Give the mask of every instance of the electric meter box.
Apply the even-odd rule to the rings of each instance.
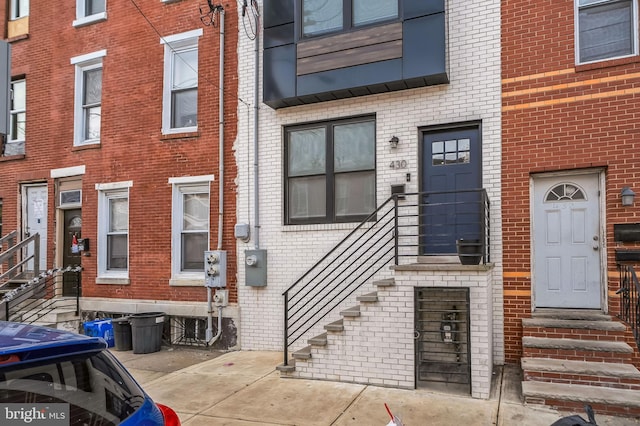
[[[259,287],[267,286],[267,254],[266,250],[254,249],[256,250],[245,250],[245,282],[246,286]]]
[[[227,255],[226,251],[204,251],[204,264],[205,286],[219,288],[226,287],[226,279]]]

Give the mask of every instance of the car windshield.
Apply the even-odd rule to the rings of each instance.
[[[0,402],[5,403],[32,404],[47,403],[69,403],[70,424],[110,425],[116,425],[131,415],[144,403],[145,397],[143,392],[139,387],[107,351],[102,352],[67,356],[35,362],[17,362],[0,366]]]

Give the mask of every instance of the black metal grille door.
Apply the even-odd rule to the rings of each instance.
[[[418,387],[429,387],[429,383],[439,383],[461,385],[466,385],[467,391],[471,393],[470,364],[470,353],[469,288],[445,288],[438,287],[434,288],[415,288],[416,310],[415,314],[416,340],[416,378]]]

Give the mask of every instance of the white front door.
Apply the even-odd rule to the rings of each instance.
[[[47,250],[47,216],[48,209],[47,198],[48,194],[47,185],[23,185],[23,210],[22,214],[23,220],[23,239],[38,233],[40,237],[39,264],[39,270],[47,270],[46,256]],[[33,255],[33,244],[29,244],[27,248],[27,256]],[[34,271],[33,263],[31,260],[27,265],[27,270]]]
[[[597,309],[601,308],[602,281],[600,248],[601,244],[599,196],[599,174],[585,174],[583,175],[544,177],[534,179],[533,202],[533,282],[535,307],[566,308],[586,308]]]

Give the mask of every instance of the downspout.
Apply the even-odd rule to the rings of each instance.
[[[259,35],[259,23],[256,27],[256,34],[254,44],[255,48],[254,73],[254,148],[254,240],[255,250],[259,249],[260,243],[260,238],[259,194],[259,156],[258,152],[259,114],[259,63],[259,48],[260,44]]]
[[[219,22],[220,34],[219,85],[218,83],[219,91],[219,197],[218,232],[217,251],[222,250],[223,234],[224,194],[224,50],[225,46],[224,31],[224,9],[220,4],[217,8],[220,18]],[[206,336],[208,346],[215,343],[222,333],[222,306],[218,306],[218,325],[217,334],[212,337],[213,317],[212,294],[212,288],[207,286],[207,310],[208,314]]]

